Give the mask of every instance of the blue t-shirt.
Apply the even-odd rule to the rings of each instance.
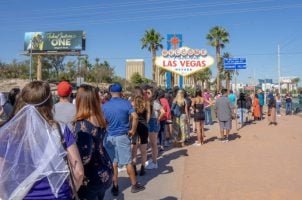
[[[129,122],[129,115],[134,112],[135,112],[130,102],[124,99],[117,97],[113,97],[108,102],[103,105],[103,112],[106,120],[108,124],[107,129],[108,135],[111,136],[118,136],[123,135],[128,133],[130,125]]]
[[[262,106],[264,105],[264,95],[261,93],[259,93],[258,96],[259,101],[259,105]]]
[[[235,106],[236,100],[236,95],[232,93],[228,95],[228,98],[232,105]]]
[[[27,200],[32,200],[37,199],[41,200],[46,199],[71,199],[71,195],[72,195],[68,180],[65,181],[61,187],[58,194],[58,198],[55,198],[55,197],[52,192],[47,178],[44,178],[39,181],[36,182],[31,189],[24,199]],[[64,132],[64,139],[68,148],[70,146],[75,143],[75,139],[74,136],[68,127],[66,125]]]

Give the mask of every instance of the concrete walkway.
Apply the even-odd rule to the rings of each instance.
[[[244,127],[238,131],[234,129],[231,133],[231,141],[227,143],[222,143],[218,141],[219,131],[217,123],[212,126],[206,132],[206,144],[200,147],[189,145],[183,148],[172,148],[164,152],[159,158],[159,169],[148,171],[145,177],[138,177],[140,182],[146,185],[146,190],[135,194],[130,193],[130,182],[127,176],[126,172],[121,172],[119,180],[120,194],[117,198],[113,198],[108,189],[105,199],[108,200],[114,199],[145,200],[174,200],[179,199],[188,200],[211,199],[215,200],[252,199],[302,199],[302,173],[301,169],[302,163],[302,118],[295,116],[283,116],[278,118],[279,126],[268,126],[267,119]]]
[[[267,200],[272,199],[278,199],[282,200],[286,199],[295,200],[293,199],[302,200],[302,155],[302,118],[295,116],[282,116],[277,119],[279,123],[277,126],[273,125],[269,126],[267,120],[260,121],[255,124],[249,125],[237,131],[233,129],[231,136],[231,141],[227,143],[221,143],[212,139],[217,136],[218,131],[212,130],[207,132],[208,143],[200,148],[189,147],[185,165],[185,169],[182,192],[182,199],[187,200],[193,200],[200,199],[205,200],[209,199],[218,200],[235,200],[240,199],[256,200],[263,199]]]
[[[187,157],[187,148],[172,148],[172,147],[160,154],[158,161],[159,169],[151,170],[146,170],[146,176],[138,176],[138,181],[147,187],[144,191],[135,194],[131,193],[131,184],[126,171],[119,172],[119,185],[120,193],[118,197],[113,197],[110,192],[110,190],[107,191],[105,198],[105,200],[117,199],[118,200],[167,200],[172,200],[181,199],[182,182],[183,178],[185,158]],[[136,166],[139,172],[140,165]]]

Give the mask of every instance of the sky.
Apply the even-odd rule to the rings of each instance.
[[[207,49],[209,54],[215,57],[215,51],[213,47],[209,46],[205,36],[213,26],[222,26],[230,33],[230,41],[222,51],[230,53],[233,57],[246,58],[247,62],[247,69],[239,70],[238,81],[244,83],[251,83],[261,78],[273,79],[276,83],[278,79],[278,45],[280,45],[280,58],[281,76],[296,76],[302,80],[301,60],[302,32],[302,1],[294,0],[183,0],[109,0],[103,1],[91,0],[87,1],[77,0],[45,0],[41,1],[31,0],[0,0],[0,60],[7,63],[15,59],[22,61],[29,58],[19,55],[23,50],[25,32],[56,31],[83,30],[87,34],[85,54],[89,56],[90,62],[94,63],[96,58],[100,58],[100,62],[107,61],[115,68],[116,75],[125,77],[125,69],[126,59],[145,59],[146,78],[151,78],[151,53],[145,49],[141,49],[141,44],[140,40],[147,29],[154,28],[166,39],[167,34],[179,33],[183,36],[183,46]],[[216,73],[215,64],[210,68]],[[66,56],[65,61],[75,59]],[[167,45],[167,41],[163,40],[164,49]]]

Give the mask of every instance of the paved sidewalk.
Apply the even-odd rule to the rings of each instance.
[[[120,190],[120,194],[117,198],[113,198],[108,189],[105,200],[117,199],[136,200],[205,200],[210,199],[217,200],[266,199],[281,199],[298,200],[302,199],[302,174],[301,170],[302,162],[302,118],[295,116],[283,116],[278,118],[279,126],[268,126],[267,119],[244,127],[238,131],[234,128],[231,133],[231,141],[227,143],[222,143],[217,140],[219,133],[219,129],[217,123],[212,126],[206,132],[206,144],[200,147],[190,145],[183,148],[172,148],[164,152],[159,158],[159,169],[148,171],[145,177],[138,176],[139,181],[146,185],[146,190],[135,194],[130,193],[130,182],[125,171],[120,173],[119,184]]]
[[[113,197],[110,192],[110,188],[106,193],[105,200],[117,199],[118,200],[172,200],[181,199],[181,193],[182,183],[184,168],[185,157],[187,156],[187,152],[186,148],[170,148],[166,151],[159,157],[158,162],[159,168],[154,170],[146,170],[146,176],[138,176],[138,181],[145,185],[147,187],[144,191],[134,194],[130,192],[131,186],[130,181],[125,170],[119,173],[119,185],[120,193],[118,197]],[[137,169],[140,170],[140,165],[138,165]]]
[[[283,116],[278,118],[278,126],[269,126],[267,120],[260,121],[255,124],[249,125],[237,131],[233,129],[231,136],[231,141],[227,143],[221,143],[214,139],[218,134],[218,126],[214,127],[213,130],[206,132],[208,143],[199,148],[193,147],[188,148],[189,155],[186,159],[182,193],[182,199],[187,200],[193,200],[200,199],[205,200],[209,199],[218,200],[237,200],[246,199],[251,200],[268,199],[281,199],[298,200],[302,199],[302,174],[301,170],[302,162],[302,118],[295,116]]]

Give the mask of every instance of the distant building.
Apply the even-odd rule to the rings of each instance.
[[[231,84],[231,88],[235,93],[239,93],[239,91],[244,90],[244,89],[246,86],[247,85],[242,83],[238,83],[236,84]]]
[[[268,84],[266,83],[273,84],[273,79],[258,79],[260,87],[261,86],[263,85],[261,84]]]
[[[143,77],[145,77],[145,63],[143,59],[127,59],[126,62],[126,80],[130,81],[131,78],[134,73],[138,73]]]

